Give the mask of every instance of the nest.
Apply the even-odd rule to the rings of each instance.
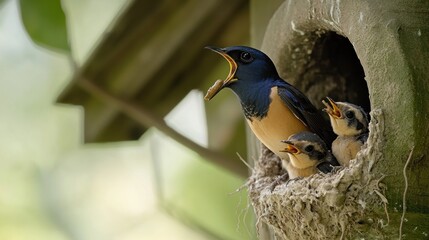
[[[328,174],[319,173],[307,178],[288,180],[287,175],[281,167],[280,159],[271,152],[265,148],[248,182],[249,195],[259,222],[263,222],[269,225],[278,239],[350,239],[370,237],[372,239],[382,239],[386,237],[383,228],[388,224],[389,218],[386,208],[387,201],[384,195],[385,188],[381,182],[383,176],[379,173],[372,171],[372,166],[382,159],[380,151],[383,146],[383,116],[381,110],[374,110],[371,114],[372,119],[369,126],[370,134],[368,141],[348,167],[340,167]]]

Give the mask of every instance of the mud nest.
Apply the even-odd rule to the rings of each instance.
[[[370,236],[371,239],[381,239],[385,237],[383,229],[387,224],[389,220],[386,209],[387,200],[384,196],[385,187],[381,182],[383,175],[372,171],[374,164],[382,158],[380,150],[383,146],[383,116],[381,110],[374,110],[371,114],[372,119],[369,126],[370,134],[368,141],[348,167],[340,167],[331,173],[327,174],[320,173],[307,178],[288,180],[287,174],[281,167],[280,159],[266,148],[263,151],[248,182],[249,195],[259,223],[263,222],[269,225],[278,239],[349,239],[361,238]]]

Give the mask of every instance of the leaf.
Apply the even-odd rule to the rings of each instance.
[[[28,34],[35,43],[43,47],[69,52],[70,50],[67,33],[66,20],[65,15],[61,6],[61,0],[20,0],[20,7],[22,22]]]

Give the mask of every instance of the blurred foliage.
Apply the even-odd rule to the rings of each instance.
[[[245,192],[230,194],[243,184],[243,180],[230,175],[206,162],[194,153],[171,140],[160,140],[151,147],[150,135],[144,136],[141,142],[81,146],[82,112],[79,107],[53,106],[54,99],[67,83],[72,72],[66,54],[70,51],[68,40],[73,51],[73,56],[84,62],[88,53],[127,0],[53,0],[0,0],[0,72],[2,76],[0,83],[0,109],[2,113],[0,129],[0,190],[0,239],[25,240],[118,239],[210,239],[213,235],[228,239],[251,239],[253,235],[251,217],[242,220],[247,209]],[[205,120],[200,118],[198,124],[182,118],[170,118],[182,129],[188,123],[193,131],[185,130],[195,136],[199,134],[201,139],[206,139]],[[184,106],[189,112],[180,114],[196,121],[195,108]],[[161,162],[154,161],[153,153],[166,154]],[[157,195],[161,191],[164,196],[162,206]],[[162,170],[159,174],[165,177],[155,178],[155,169]],[[167,161],[170,156],[176,156],[178,161]],[[46,51],[47,47],[61,52]],[[95,11],[102,12],[101,16],[94,15]],[[36,47],[34,41],[44,48]],[[195,133],[196,125],[201,131]],[[163,168],[154,168],[158,164]],[[163,180],[160,184],[155,180]]]
[[[66,17],[67,29],[69,43],[72,50],[71,54],[74,62],[79,66],[83,65],[89,55],[96,46],[103,34],[115,18],[120,12],[131,0],[105,0],[101,1],[97,0],[60,0]]]
[[[207,235],[217,239],[252,239],[255,235],[253,226],[253,211],[247,201],[247,191],[241,188],[244,184],[243,179],[233,175],[217,167],[201,158],[196,154],[170,139],[165,137],[162,133],[156,132],[152,140],[153,157],[158,169],[158,188],[161,200],[164,207],[184,222],[206,233]]]
[[[34,42],[41,46],[69,52],[70,48],[68,42],[66,20],[61,4],[61,0],[20,0],[20,7],[22,22],[28,34]]]

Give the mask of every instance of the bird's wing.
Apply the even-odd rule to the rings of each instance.
[[[357,136],[356,140],[360,141],[363,145],[367,140],[369,135],[369,133],[367,132],[365,133],[363,133]]]
[[[320,136],[325,142],[329,148],[336,137],[333,132],[328,122],[324,120],[321,114],[308,99],[305,95],[296,88],[289,84],[285,82],[285,84],[281,84],[278,88],[278,93],[283,102],[286,104],[296,117],[302,121],[310,130]]]
[[[278,86],[278,93],[283,102],[286,104],[296,117],[300,119],[307,127],[322,138],[328,144],[324,131],[326,131],[327,126],[329,127],[328,123],[325,121],[320,113],[308,99],[306,96],[297,89],[291,85],[284,85],[282,86]],[[330,143],[329,144],[333,141],[334,137]]]
[[[309,102],[308,98],[304,95],[297,89],[290,85],[283,86],[278,86],[278,93],[280,97],[293,113],[296,117],[300,119],[304,124],[310,128],[315,126],[320,125],[320,121],[317,125],[312,125],[313,121],[319,119],[313,119],[319,115],[320,115],[315,107]]]
[[[322,172],[326,174],[327,173],[328,173],[332,171],[334,167],[328,162],[324,161],[325,162],[322,162],[317,165],[317,169]]]

